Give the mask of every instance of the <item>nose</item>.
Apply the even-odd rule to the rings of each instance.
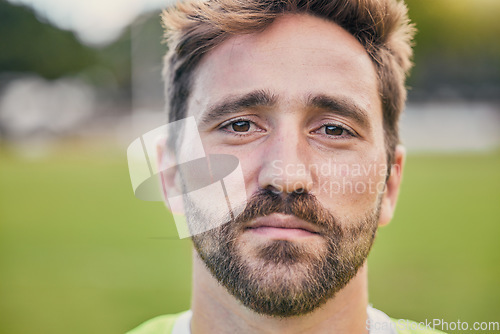
[[[277,132],[270,137],[266,142],[267,146],[264,151],[262,162],[258,177],[259,188],[269,190],[278,193],[307,193],[311,191],[313,186],[313,177],[308,161],[310,149],[307,146],[307,138],[303,137],[299,134],[294,134]]]

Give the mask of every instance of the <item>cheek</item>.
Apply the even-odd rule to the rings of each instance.
[[[360,156],[356,154],[356,156],[346,157],[342,159],[330,160],[330,163],[321,165],[323,168],[317,171],[317,185],[314,190],[325,205],[338,212],[342,212],[347,213],[351,211],[364,212],[368,209],[373,208],[379,195],[384,191],[387,167],[384,160],[378,157],[376,159],[365,156]]]
[[[262,164],[261,155],[257,149],[254,149],[249,153],[248,149],[238,148],[234,146],[218,145],[204,140],[205,152],[207,155],[212,154],[226,154],[231,155],[237,158],[242,171],[245,185],[247,199],[251,197],[258,189],[258,174]]]

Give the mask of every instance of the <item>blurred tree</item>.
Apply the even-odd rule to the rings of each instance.
[[[418,31],[416,38],[415,59],[416,66],[409,83],[417,91],[422,91],[424,98],[443,90],[451,92],[459,97],[485,99],[500,99],[500,45],[498,36],[500,36],[500,1],[492,0],[478,0],[474,1],[456,0],[435,0],[431,1],[413,0],[405,0],[408,5],[411,19],[416,23]]]
[[[43,18],[36,15],[33,10],[25,6],[12,4],[4,0],[0,0],[0,73],[10,73],[16,76],[22,73],[33,73],[48,79],[54,79],[71,76],[79,76],[103,91],[101,92],[109,97],[114,96],[123,101],[130,99],[131,80],[130,59],[130,29],[127,29],[119,39],[110,45],[99,48],[92,48],[81,43],[73,32],[62,30],[46,22]]]
[[[25,7],[11,4],[3,0],[0,0],[0,39],[1,43],[0,62],[0,72],[34,72],[46,78],[51,79],[67,75],[75,74],[97,62],[97,56],[96,51],[81,44],[71,32],[61,30],[37,18],[31,10]]]

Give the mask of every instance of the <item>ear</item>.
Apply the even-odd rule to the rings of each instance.
[[[391,167],[391,173],[387,181],[385,191],[382,199],[380,216],[379,221],[379,226],[383,226],[388,224],[392,220],[396,205],[399,193],[399,191],[402,179],[402,175],[406,153],[404,148],[402,145],[398,145],[395,150],[395,155],[393,163]]]
[[[167,199],[181,195],[181,188],[177,178],[178,178],[178,172],[176,155],[174,153],[168,146],[166,136],[162,136],[157,140],[156,149],[157,153],[158,175],[160,181],[165,204],[173,213],[183,212],[183,207],[178,207],[179,203],[175,204],[170,200]]]

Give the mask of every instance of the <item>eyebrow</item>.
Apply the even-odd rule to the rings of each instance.
[[[370,124],[368,114],[368,112],[359,106],[353,101],[346,97],[336,97],[320,94],[322,95],[309,96],[306,102],[306,105],[325,110],[337,115],[343,116],[352,119],[357,122],[360,126],[370,129]]]
[[[220,102],[209,107],[207,112],[201,117],[201,122],[206,124],[213,121],[238,112],[243,109],[261,106],[273,106],[277,104],[278,99],[277,95],[271,93],[265,90],[257,90],[240,96],[231,96],[226,98]],[[323,94],[315,95],[310,94],[306,99],[305,105],[307,106],[325,110],[334,114],[346,117],[352,119],[365,128],[369,129],[370,127],[368,112],[359,106],[348,97],[336,97]]]
[[[214,105],[209,107],[207,112],[201,117],[201,123],[208,123],[212,121],[237,112],[243,109],[261,106],[274,106],[277,102],[277,96],[270,93],[270,92],[263,90],[256,90],[241,96],[233,97],[229,97]]]

